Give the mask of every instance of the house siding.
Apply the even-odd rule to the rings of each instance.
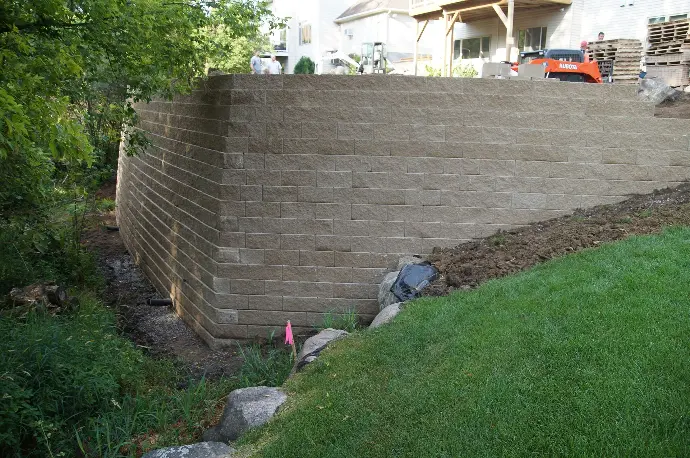
[[[516,12],[514,23],[516,42],[518,30],[533,27],[547,27],[547,47],[577,49],[582,40],[593,41],[597,39],[598,32],[604,31],[607,39],[629,38],[638,39],[644,43],[647,35],[647,25],[650,17],[690,13],[690,0],[636,0],[630,5],[631,0],[574,0],[572,5],[561,8],[552,8],[522,12]],[[497,17],[469,23],[462,23],[455,26],[455,39],[491,36],[491,61],[505,60],[505,28]],[[433,57],[439,62],[442,51],[442,33],[439,28],[439,37]],[[472,59],[472,63],[479,70],[486,59]],[[518,51],[514,48],[511,59],[517,60]]]

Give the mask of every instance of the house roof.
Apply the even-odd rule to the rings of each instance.
[[[409,0],[362,0],[352,5],[339,16],[335,19],[338,21],[348,17],[365,13],[388,9],[408,10],[409,6]]]

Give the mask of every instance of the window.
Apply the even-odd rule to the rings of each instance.
[[[302,45],[306,44],[310,44],[312,40],[311,31],[311,24],[302,23],[304,24],[300,24],[299,33],[299,44]]]
[[[461,57],[464,59],[490,57],[490,37],[485,37],[469,38],[467,39],[455,40],[453,58],[456,59]]]
[[[272,39],[272,43],[273,47],[276,51],[287,51],[287,29],[283,28],[273,33]]]
[[[541,50],[546,48],[547,34],[547,27],[536,27],[520,30],[518,33],[518,49],[521,51],[532,51]]]
[[[668,16],[664,16],[650,17],[648,20],[648,24],[654,24],[666,22],[670,22],[684,20],[688,18],[688,14],[686,13],[684,14],[677,14]]]

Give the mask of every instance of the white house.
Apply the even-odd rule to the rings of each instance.
[[[286,29],[275,31],[272,36],[272,42],[278,58],[283,64],[285,73],[292,73],[295,65],[302,56],[306,56],[312,59],[316,64],[316,72],[321,74],[324,70],[324,63],[323,58],[327,51],[338,49],[340,42],[339,26],[334,23],[335,19],[352,4],[354,0],[272,0],[271,9],[276,17],[288,18]]]
[[[581,41],[595,41],[599,32],[605,32],[605,39],[639,39],[644,45],[647,35],[647,24],[690,17],[690,0],[513,0],[514,6],[510,60],[516,61],[519,51],[549,48],[578,49]],[[461,57],[472,62],[478,70],[483,62],[507,60],[506,45],[507,28],[496,9],[500,8],[505,17],[508,13],[508,0],[473,0],[470,9],[467,1],[451,0],[409,0],[410,15],[422,25],[429,21],[426,32],[435,35],[434,57],[439,63],[443,61],[444,37],[448,40],[452,34],[454,60]],[[443,14],[450,20],[458,12],[455,24],[446,36],[443,24]]]
[[[362,44],[370,42],[385,42],[389,60],[395,63],[402,59],[412,61],[415,40],[414,29],[416,21],[409,16],[409,0],[272,0],[271,9],[276,16],[289,18],[287,28],[273,32],[271,41],[278,58],[283,64],[286,73],[292,73],[297,62],[304,55],[310,58],[317,64],[316,73],[324,73],[333,69],[335,64],[329,57],[332,52],[339,51],[346,55],[353,54],[361,54]],[[428,35],[422,42],[421,53],[431,54],[434,42]]]

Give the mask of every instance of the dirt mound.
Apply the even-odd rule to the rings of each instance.
[[[690,119],[690,93],[683,92],[678,100],[672,101],[667,101],[663,102],[656,107],[655,112],[655,117],[675,118]]]
[[[587,248],[622,239],[632,235],[651,234],[660,232],[662,228],[675,225],[690,225],[690,184],[686,183],[676,188],[660,190],[648,195],[638,195],[620,203],[576,211],[573,215],[536,223],[513,231],[503,231],[483,239],[462,244],[454,248],[435,250],[428,258],[439,270],[441,275],[438,280],[424,290],[424,294],[434,296],[445,295],[456,289],[470,289],[488,280],[519,272],[545,261]]]

